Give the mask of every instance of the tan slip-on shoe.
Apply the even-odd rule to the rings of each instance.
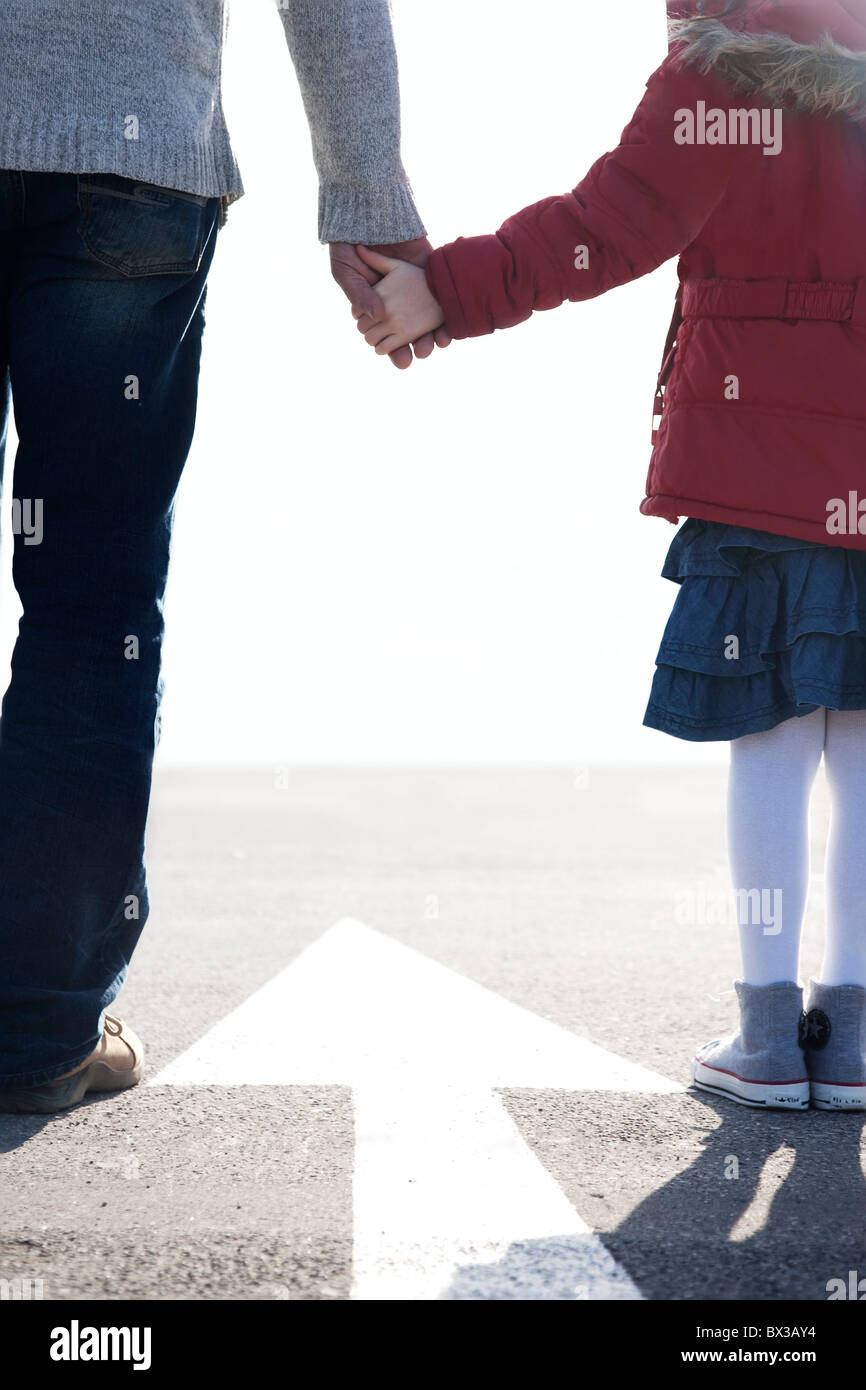
[[[69,1108],[79,1103],[88,1092],[107,1092],[127,1089],[138,1084],[143,1073],[144,1046],[130,1027],[117,1017],[106,1014],[101,1042],[91,1055],[74,1071],[36,1087],[21,1089],[0,1089],[0,1113],[51,1113]]]

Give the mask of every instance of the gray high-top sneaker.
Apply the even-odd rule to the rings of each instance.
[[[811,979],[809,983],[808,1000],[801,1027],[801,1038],[811,1082],[812,1106],[824,1110],[866,1110],[866,988],[852,984],[828,986]]]
[[[802,987],[792,982],[781,982],[759,987],[738,980],[734,982],[740,1009],[740,1028],[734,1035],[708,1042],[698,1049],[692,1064],[693,1085],[698,1088],[724,1096],[744,1105],[761,1108],[805,1109],[809,1106],[810,1086],[806,1063],[799,1039],[799,1031],[803,1008]]]

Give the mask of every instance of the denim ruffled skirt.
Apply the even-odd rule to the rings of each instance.
[[[662,575],[680,586],[661,644],[644,724],[683,739],[694,741],[729,740],[771,728],[786,719],[807,714],[822,706],[842,711],[866,708],[866,552],[804,541],[733,525],[690,518],[680,527],[668,551]]]

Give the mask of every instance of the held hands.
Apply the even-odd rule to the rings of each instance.
[[[410,241],[362,248],[350,243],[332,243],[330,247],[331,272],[351,303],[354,316],[360,325],[366,320],[367,326],[360,329],[366,334],[375,324],[383,323],[389,313],[380,292],[391,267],[403,263],[420,268],[421,279],[432,248],[426,237],[420,237]],[[424,358],[430,356],[436,346],[446,348],[452,339],[443,326],[434,331],[424,332],[413,338],[403,338],[401,346],[385,349],[396,367],[404,369],[412,364],[413,356]],[[372,259],[389,265],[387,270],[378,270],[371,263]],[[442,324],[441,313],[437,324]]]
[[[423,268],[407,261],[387,256],[359,245],[357,254],[372,269],[383,277],[376,285],[377,294],[383,306],[383,312],[375,314],[360,312],[353,306],[353,313],[366,342],[380,355],[392,354],[412,343],[422,342],[443,329],[444,317],[440,306],[429,290]]]

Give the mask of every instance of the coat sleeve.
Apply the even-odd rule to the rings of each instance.
[[[388,0],[279,0],[279,9],[309,123],[315,164],[319,178],[319,239],[323,242],[348,241],[378,244],[410,240],[425,233],[400,155],[401,119],[397,61]]]
[[[526,321],[534,310],[551,309],[565,302],[589,299],[650,272],[689,246],[722,196],[741,146],[676,143],[677,112],[698,110],[697,102],[727,110],[732,103],[731,88],[718,78],[679,65],[676,48],[648,81],[643,99],[615,149],[600,158],[573,192],[541,200],[510,217],[494,235],[461,238],[434,251],[427,266],[427,283],[443,309],[448,330],[456,338],[479,336]]]

